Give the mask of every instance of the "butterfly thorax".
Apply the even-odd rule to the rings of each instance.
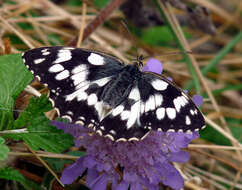
[[[134,85],[138,83],[142,76],[142,74],[138,67],[134,64],[135,65],[128,65],[124,67],[118,75],[114,76],[112,83],[110,83],[105,87],[104,92],[102,95],[102,97],[105,103],[106,103],[112,108],[118,105],[127,98],[127,97]]]

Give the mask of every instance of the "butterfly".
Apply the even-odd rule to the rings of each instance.
[[[27,68],[43,83],[50,89],[49,98],[60,117],[68,119],[72,123],[77,123],[91,128],[98,134],[109,138],[114,141],[131,141],[144,139],[151,130],[167,132],[185,132],[190,133],[205,127],[205,122],[202,114],[187,94],[173,83],[161,75],[141,71],[142,60],[138,60],[132,64],[126,65],[116,58],[107,54],[94,51],[70,47],[57,46],[53,47],[44,47],[30,50],[22,54],[23,60]]]

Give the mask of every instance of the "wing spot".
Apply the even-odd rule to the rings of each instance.
[[[124,109],[124,106],[122,105],[117,106],[112,112],[112,115],[115,116],[119,115]]]
[[[102,136],[102,131],[101,130],[97,130],[96,133],[101,136]]]
[[[108,134],[104,136],[110,139],[110,140],[114,141],[113,135],[112,137],[110,134]]]
[[[137,87],[136,87],[132,89],[129,95],[129,98],[135,100],[136,101],[140,100],[140,93]]]
[[[63,66],[59,64],[54,64],[56,65],[51,66],[48,71],[51,72],[55,72],[53,73],[58,72],[65,70],[64,69],[64,67]]]
[[[156,115],[158,120],[160,120],[164,118],[165,116],[165,108],[161,107],[162,108],[158,108],[156,111]]]
[[[62,118],[68,119],[69,122],[72,122],[72,118],[71,117],[67,115],[63,115]]]
[[[72,69],[71,73],[72,71],[72,74],[76,74],[80,72],[85,71],[87,70],[87,66],[83,64],[77,66],[73,69]]]
[[[175,130],[174,129],[171,129],[167,130],[167,132],[175,132]]]
[[[42,49],[41,52],[44,53],[48,51],[50,49],[46,48],[44,49]]]
[[[121,113],[121,120],[127,120],[130,116],[130,111],[126,111],[128,110],[124,111]]]
[[[50,54],[50,52],[46,52],[48,51],[44,52],[43,51],[42,55],[46,55],[45,56]]]
[[[191,123],[190,117],[188,116],[186,116],[186,125],[190,125]]]
[[[85,82],[87,77],[89,73],[87,70],[85,71],[83,71],[75,74],[71,76],[71,78],[74,82],[74,84],[75,86],[80,83],[83,82]]]
[[[171,119],[175,119],[176,115],[176,110],[173,108],[166,108],[166,112],[168,117]]]
[[[84,122],[80,120],[79,120],[74,123],[79,124],[83,126],[84,124]]]
[[[93,93],[87,97],[89,98],[87,99],[89,107],[91,105],[92,105],[96,104],[98,100],[98,99],[96,95],[96,94]]]
[[[128,141],[138,141],[141,140],[135,137],[131,137],[133,138],[129,138]]]
[[[191,115],[194,115],[195,113],[191,108],[190,111]]]
[[[104,126],[101,126],[100,129],[104,131],[105,130]]]
[[[147,112],[151,110],[152,111],[153,109],[154,111],[156,107],[155,104],[155,99],[153,95],[150,95],[149,99],[146,101],[145,106],[145,112]]]
[[[112,130],[110,130],[110,133],[114,135],[116,135],[116,131]]]
[[[88,58],[88,62],[93,65],[104,65],[105,61],[104,63],[104,57],[101,56],[95,53],[91,53]]]
[[[34,59],[34,64],[38,64],[42,63],[45,59],[46,58],[40,58],[35,60]]]
[[[131,128],[135,123],[138,118],[139,119],[140,103],[139,101],[137,102],[131,106],[131,109],[128,121],[127,122],[127,129]],[[137,120],[138,124],[140,124],[140,121],[138,119],[138,122]]]
[[[156,94],[154,95],[155,99],[155,106],[158,107],[162,105],[163,100],[163,96],[159,94]]]
[[[67,111],[66,113],[71,116],[73,116],[73,112],[71,111]]]
[[[62,49],[60,50],[59,51],[57,55],[57,59],[52,63],[60,63],[71,60],[72,56],[71,51],[69,50]]]
[[[162,80],[159,80],[157,79],[153,81],[152,80],[151,85],[152,85],[154,89],[159,90],[157,91],[166,90],[167,89],[168,83]]]
[[[56,75],[55,79],[58,80],[62,80],[67,78],[71,75],[70,74],[68,70],[65,70]]]
[[[117,142],[126,142],[128,140],[124,138],[120,138],[115,141]]]
[[[94,83],[98,85],[100,87],[104,86],[105,85],[110,81],[110,77],[104,77],[106,78],[102,78],[98,80],[94,81]]]
[[[192,134],[192,131],[191,130],[187,130],[186,133],[188,134]]]

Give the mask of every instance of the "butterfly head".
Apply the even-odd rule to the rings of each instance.
[[[134,63],[139,69],[140,70],[142,70],[144,57],[143,55],[139,55],[141,56],[137,56],[137,58]]]

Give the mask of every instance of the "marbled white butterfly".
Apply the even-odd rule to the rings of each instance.
[[[44,47],[31,50],[24,53],[22,57],[24,62],[30,71],[42,82],[49,87],[50,91],[49,99],[61,117],[66,118],[72,123],[79,123],[86,126],[91,127],[99,134],[116,141],[139,140],[143,138],[152,130],[176,132],[189,132],[196,131],[202,128],[205,124],[204,118],[199,110],[190,98],[180,89],[167,79],[159,75],[149,72],[141,72],[140,67],[143,63],[139,60],[133,64],[129,65],[125,65],[115,57],[102,53],[78,48],[66,47],[56,46],[58,47]]]

